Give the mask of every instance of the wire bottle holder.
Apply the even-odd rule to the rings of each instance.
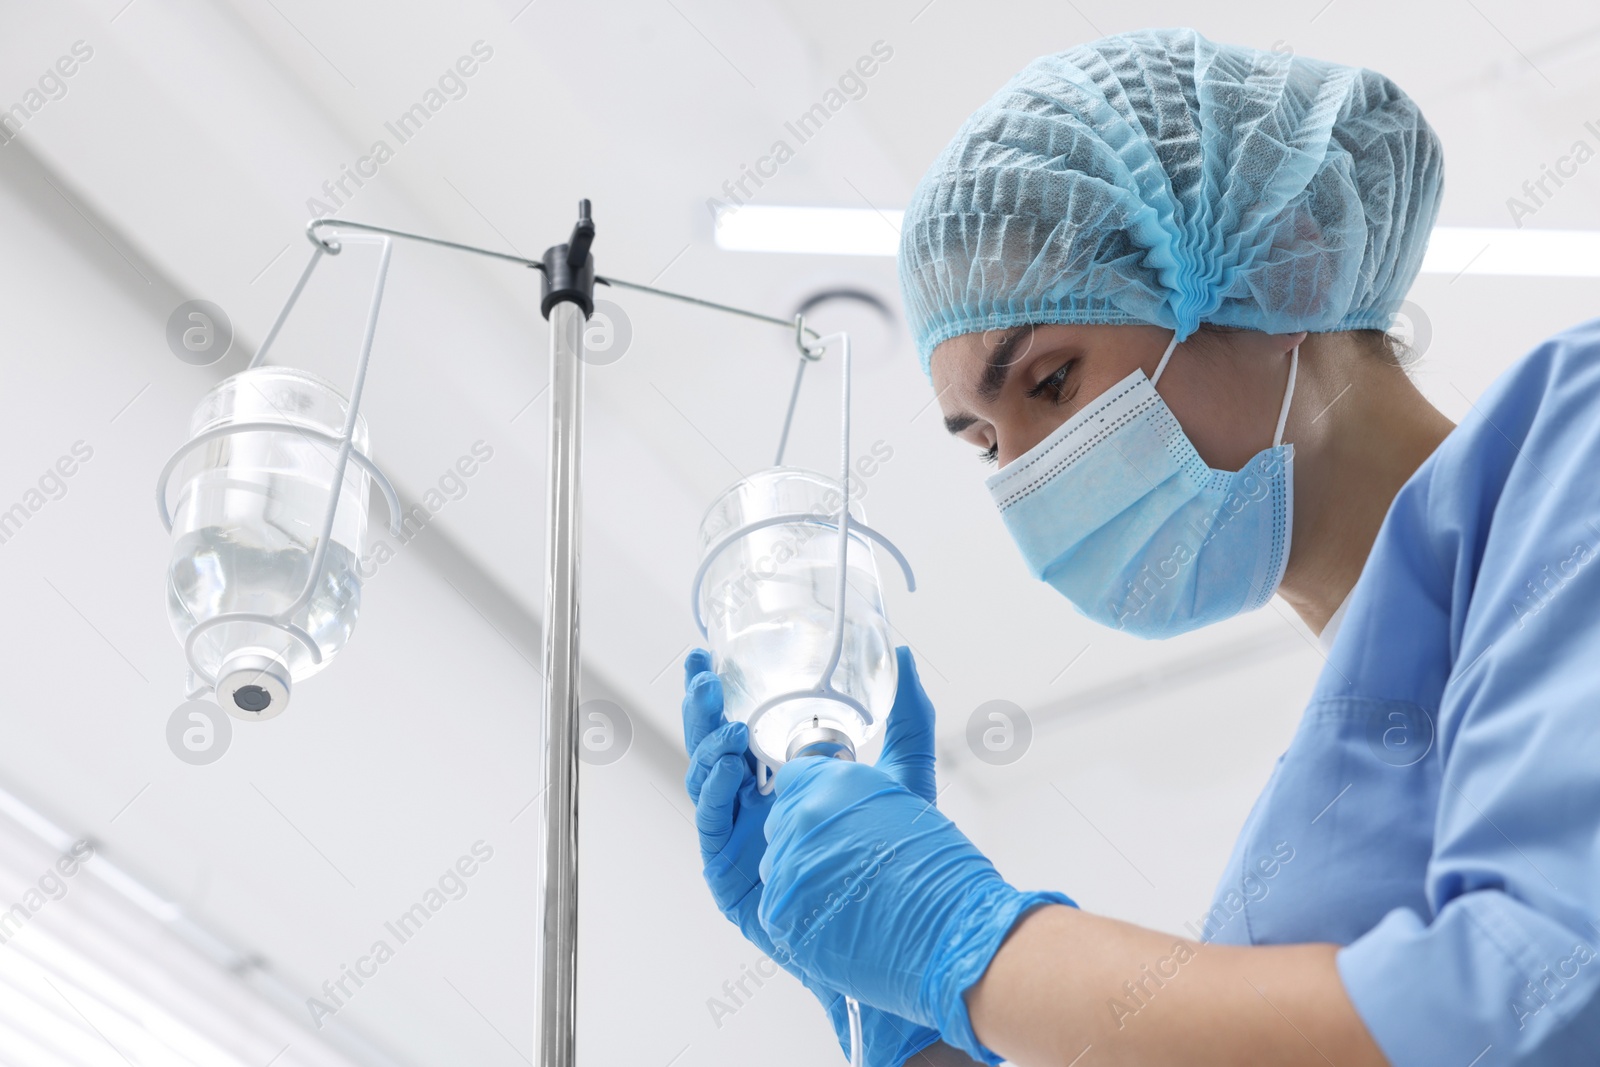
[[[802,351],[776,458],[781,463],[805,364],[819,358],[832,341],[840,342],[842,376],[840,504],[837,515],[830,520],[808,511],[767,516],[730,530],[706,550],[691,584],[691,607],[693,618],[703,637],[709,636],[701,607],[701,595],[705,579],[717,557],[747,535],[772,526],[803,523],[837,530],[836,582],[833,606],[832,645],[829,658],[814,687],[772,695],[751,711],[745,721],[752,733],[759,719],[775,707],[796,699],[825,699],[840,703],[854,711],[869,727],[876,720],[871,710],[856,698],[835,687],[834,678],[843,652],[849,538],[858,533],[885,549],[901,568],[909,591],[916,591],[914,571],[906,557],[886,536],[849,515],[850,491],[850,441],[851,351],[848,334],[841,332],[821,337],[813,349],[804,344],[798,317],[796,335]],[[825,735],[825,731],[798,750],[787,753],[787,759],[803,755],[838,755],[843,747]],[[763,795],[772,792],[771,767],[757,759],[757,784]]]
[[[292,619],[309,605],[321,579],[348,464],[352,461],[372,478],[385,500],[393,535],[402,536],[402,514],[398,495],[389,480],[369,457],[354,448],[354,435],[392,247],[389,236],[343,235],[345,241],[380,245],[378,268],[342,430],[337,436],[309,427],[272,420],[260,420],[215,427],[192,437],[169,458],[158,478],[156,490],[158,513],[169,535],[175,522],[167,501],[168,484],[180,463],[198,447],[228,436],[252,432],[291,433],[337,449],[334,470],[320,533],[316,540],[306,585],[286,609],[276,613],[226,612],[200,622],[187,635],[184,650],[190,678],[185,695],[192,699],[214,689],[219,680],[197,662],[195,651],[199,636],[228,623],[251,623],[278,628],[305,648],[313,663],[320,664],[324,656],[314,637]],[[315,249],[247,369],[260,366],[323,255],[337,255],[343,247],[339,238],[319,236],[320,220],[307,226],[307,235]]]

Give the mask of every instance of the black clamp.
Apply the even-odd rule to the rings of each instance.
[[[579,203],[579,216],[568,242],[550,247],[544,253],[541,272],[542,278],[541,312],[547,320],[554,305],[566,301],[576,303],[582,310],[586,319],[593,313],[595,276],[593,256],[589,253],[595,234],[589,199],[581,199]]]

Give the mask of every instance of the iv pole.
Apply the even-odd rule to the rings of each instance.
[[[547,540],[543,656],[545,691],[542,731],[545,766],[543,936],[538,947],[541,971],[537,1034],[540,1067],[572,1067],[575,1061],[578,900],[578,759],[576,742],[580,688],[578,584],[581,540],[579,483],[583,396],[584,328],[593,310],[594,262],[589,250],[595,234],[588,199],[584,199],[568,244],[549,247],[543,258],[541,310],[550,327],[550,391],[547,466]]]
[[[327,218],[311,220],[305,233],[317,250],[260,348],[269,347],[321,255],[340,252],[338,236],[319,233],[324,227],[397,237],[516,263],[541,272],[541,312],[549,323],[550,351],[546,581],[542,659],[544,681],[542,735],[545,781],[542,797],[544,844],[544,897],[539,957],[540,985],[536,1038],[539,1067],[575,1067],[578,888],[578,710],[580,697],[579,576],[581,535],[580,470],[583,406],[584,328],[594,309],[594,285],[601,284],[643,292],[792,329],[801,356],[777,454],[781,461],[805,364],[821,359],[823,349],[806,343],[823,339],[800,315],[785,319],[623,280],[595,275],[591,248],[595,235],[589,199],[579,201],[579,217],[567,242],[552,246],[537,260],[350,220]],[[379,481],[397,522],[398,500],[368,459],[351,454]],[[182,452],[163,471],[158,493],[166,520],[165,485]],[[359,396],[353,396],[349,418],[354,421]],[[375,324],[376,300],[368,330]]]

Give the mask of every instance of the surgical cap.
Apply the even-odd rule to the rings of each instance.
[[[1181,341],[1204,323],[1278,333],[1388,328],[1417,273],[1438,208],[1443,178],[1441,144],[1413,101],[1390,80],[1372,71],[1286,54],[1212,43],[1190,28],[1120,34],[1033,61],[966,122],[920,182],[904,217],[898,265],[907,316],[925,373],[934,347],[952,336],[1031,323],[1147,323],[1174,329]]]

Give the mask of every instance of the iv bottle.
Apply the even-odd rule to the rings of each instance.
[[[714,667],[722,680],[727,720],[750,722],[750,751],[773,770],[801,754],[850,757],[880,730],[892,706],[897,684],[897,666],[869,541],[852,532],[847,551],[844,641],[832,685],[865,707],[869,719],[848,704],[819,695],[801,695],[771,703],[779,697],[818,689],[833,649],[839,536],[833,526],[842,497],[838,481],[804,468],[774,466],[732,485],[714,502],[701,523],[699,541],[701,556],[742,526],[782,515],[805,515],[812,518],[749,529],[710,562],[698,595]],[[866,522],[858,501],[850,502],[851,519]]]
[[[285,614],[302,599],[333,487],[338,445],[313,434],[317,431],[338,439],[348,412],[347,399],[323,379],[294,368],[261,365],[219,382],[202,400],[191,417],[190,434],[242,423],[273,423],[273,428],[224,435],[192,451],[179,467],[167,588],[168,617],[179,642],[187,642],[195,629],[224,614],[249,613],[251,618],[218,622],[196,635],[190,658],[202,686],[213,681],[217,703],[237,717],[254,720],[277,716],[287,705],[292,684],[322,669],[348,640],[359,612],[360,582],[356,569],[366,532],[369,475],[354,462],[348,462],[329,543],[311,598],[291,614]],[[352,432],[354,449],[367,453],[369,431],[359,417]],[[315,643],[318,657],[294,630]]]

